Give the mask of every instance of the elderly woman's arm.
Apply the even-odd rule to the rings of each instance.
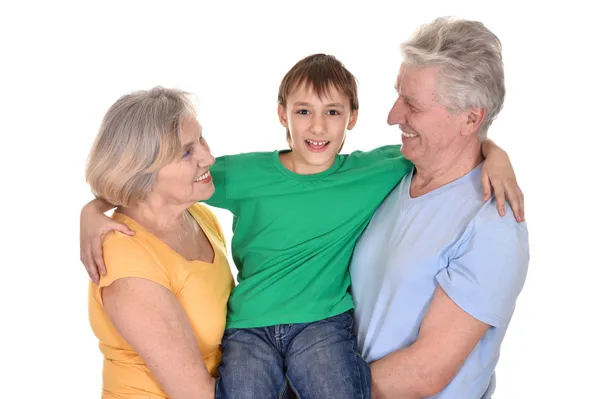
[[[167,289],[159,284],[143,278],[132,277],[118,279],[102,290],[102,298],[105,309],[115,327],[121,335],[143,359],[154,377],[171,399],[187,399],[214,398],[214,380],[209,374],[204,362],[191,326],[183,309],[173,294]]]

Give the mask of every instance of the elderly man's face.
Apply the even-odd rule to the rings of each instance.
[[[396,85],[398,97],[388,115],[388,125],[398,125],[402,133],[402,154],[418,166],[423,164],[430,165],[438,160],[461,140],[461,131],[466,121],[465,113],[452,114],[437,101],[436,93],[438,69],[431,67],[417,67],[403,64],[398,75]]]

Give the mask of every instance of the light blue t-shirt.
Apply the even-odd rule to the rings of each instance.
[[[411,198],[409,194],[412,172],[403,179],[380,206],[356,246],[351,265],[352,291],[356,306],[355,315],[359,347],[364,358],[370,363],[414,343],[436,287],[440,285],[452,300],[465,311],[477,319],[491,326],[469,356],[454,379],[436,398],[490,398],[495,388],[495,369],[499,356],[499,351],[517,300],[525,281],[529,261],[528,232],[525,223],[517,223],[509,206],[504,218],[498,214],[495,199],[484,202],[481,181],[481,164],[465,176],[438,189],[416,198]]]

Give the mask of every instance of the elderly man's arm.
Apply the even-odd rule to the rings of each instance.
[[[403,399],[423,398],[435,395],[445,388],[454,377],[468,356],[488,329],[488,325],[478,320],[464,311],[452,301],[442,288],[438,286],[423,322],[417,339],[411,346],[397,351],[371,364],[373,389],[373,399],[380,399],[386,398]]]

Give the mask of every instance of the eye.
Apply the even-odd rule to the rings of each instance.
[[[407,101],[405,103],[409,108],[411,111],[412,112],[417,112],[420,110],[414,106],[414,105]]]
[[[184,153],[183,158],[189,157],[191,155],[191,151],[189,150],[188,150]]]
[[[330,110],[326,113],[329,115],[340,115],[341,113],[339,111],[335,110]]]
[[[308,115],[308,113],[309,111],[305,109],[300,109],[295,113],[302,115]]]

